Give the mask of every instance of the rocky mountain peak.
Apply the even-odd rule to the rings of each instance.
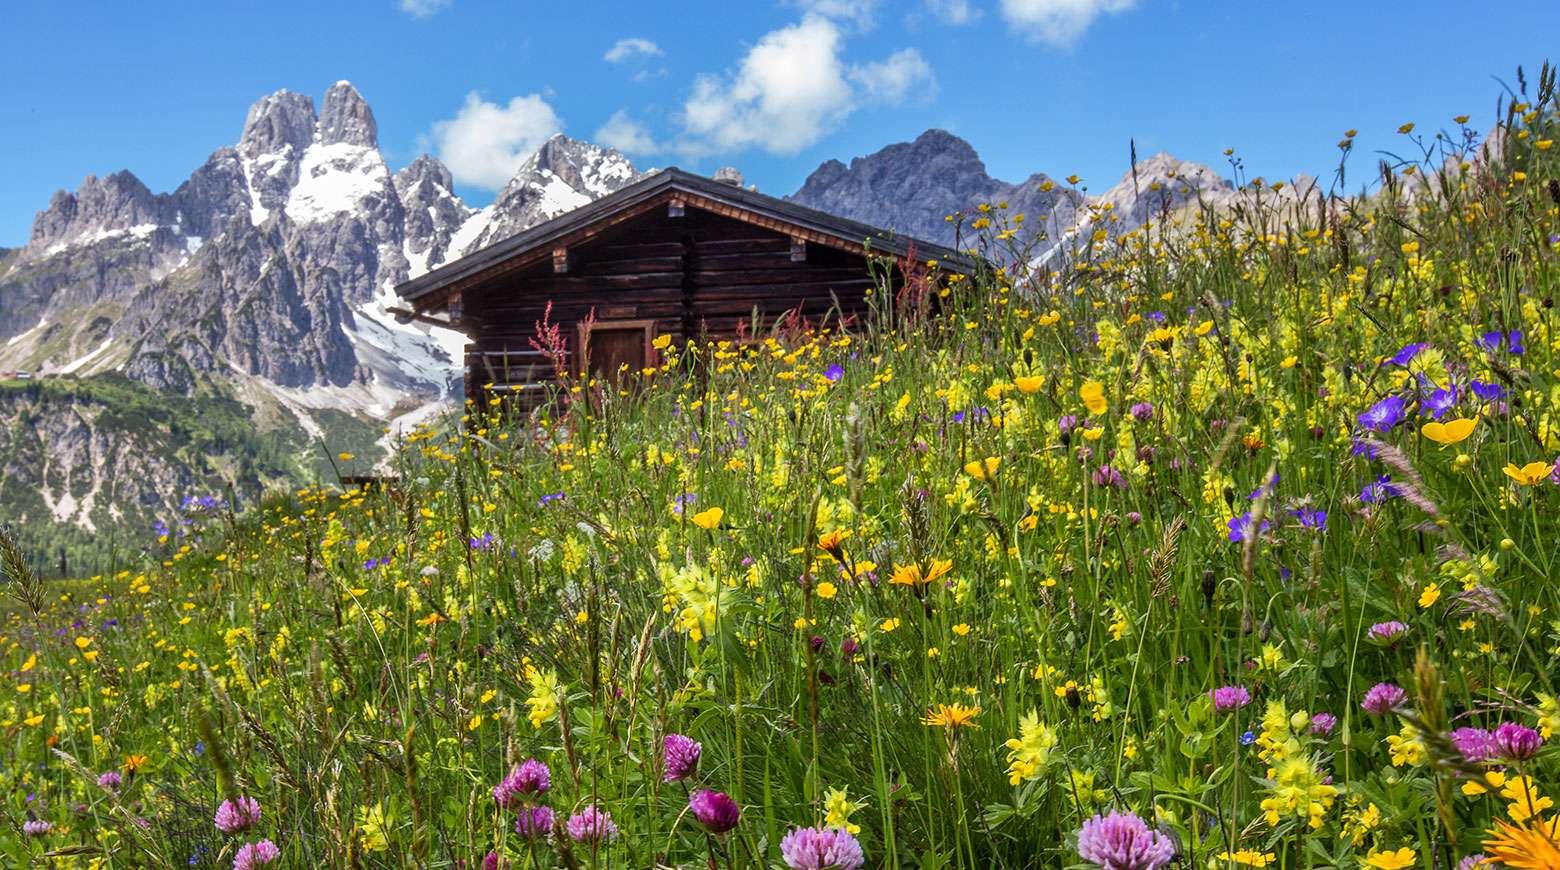
[[[463,249],[465,253],[480,248],[620,189],[643,176],[621,152],[558,134],[548,140],[522,164],[488,210],[489,220]]]
[[[424,153],[394,175],[394,185],[404,200],[409,197],[413,191],[425,183],[430,183],[442,187],[447,191],[453,189],[453,181],[451,172],[441,161]]]
[[[324,145],[343,143],[366,148],[377,148],[377,125],[368,104],[349,82],[339,81],[328,90],[323,100],[318,126],[319,140]]]
[[[284,89],[255,101],[249,110],[238,149],[245,158],[285,151],[289,145],[296,152],[300,152],[313,142],[316,130],[316,116],[313,98],[308,95],[292,93]]]
[[[53,194],[48,208],[37,214],[24,258],[41,255],[54,247],[87,237],[109,234],[140,227],[149,229],[167,221],[168,197],[155,195],[131,172],[124,170],[101,178],[88,174],[74,194],[61,190]]]

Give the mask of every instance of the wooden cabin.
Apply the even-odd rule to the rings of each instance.
[[[465,392],[468,399],[487,400],[491,389],[527,408],[539,403],[557,372],[549,356],[536,349],[540,322],[557,326],[566,367],[608,379],[655,364],[654,339],[670,335],[676,343],[697,339],[732,340],[753,332],[755,314],[766,324],[794,312],[816,325],[827,317],[849,317],[867,312],[866,291],[876,283],[867,261],[867,243],[873,254],[939,262],[932,274],[967,271],[971,266],[954,251],[673,168],[664,170],[579,208],[433,270],[396,288],[413,310],[399,313],[462,331],[467,335]]]

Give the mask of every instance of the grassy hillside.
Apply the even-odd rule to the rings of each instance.
[[[155,390],[111,372],[86,378],[59,377],[0,383],[0,490],[0,521],[11,525],[16,536],[45,573],[56,574],[62,555],[69,574],[111,573],[130,551],[154,540],[153,523],[176,523],[186,497],[214,497],[243,506],[256,504],[266,490],[334,479],[327,453],[288,413],[264,415],[224,393],[220,384],[209,383],[194,398]],[[326,450],[370,450],[380,430],[344,412],[323,411]]]
[[[470,408],[469,428],[423,430],[398,454],[398,481],[370,492],[309,488],[236,518],[202,509],[92,593],[62,597],[8,562],[22,611],[3,630],[9,671],[0,682],[0,798],[12,823],[0,836],[9,859],[91,867],[1108,868],[1473,868],[1481,855],[1518,870],[1555,866],[1560,653],[1559,416],[1560,167],[1552,76],[1511,112],[1500,162],[1459,161],[1423,194],[1206,213],[1116,237],[1083,233],[1071,259],[1015,266],[947,287],[939,309],[909,294],[886,299],[859,331],[785,332],[750,346],[669,346],[630,401],[595,384],[562,384],[554,411],[524,420]],[[999,208],[966,216],[996,260],[1010,220]]]

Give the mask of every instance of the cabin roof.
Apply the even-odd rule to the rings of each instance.
[[[483,282],[489,276],[509,271],[510,267],[549,256],[554,245],[582,243],[620,220],[645,211],[679,193],[687,197],[687,206],[710,210],[848,251],[859,252],[870,239],[873,250],[904,257],[914,247],[917,257],[937,261],[946,272],[968,273],[974,270],[974,260],[944,246],[906,236],[671,167],[655,173],[610,194],[397,285],[396,292],[419,308],[436,307],[444,292]]]

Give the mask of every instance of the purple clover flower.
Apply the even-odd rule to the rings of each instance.
[[[783,859],[790,870],[859,870],[865,863],[864,853],[858,841],[846,829],[810,828],[796,828],[783,837],[780,844]]]
[[[116,791],[122,786],[122,777],[116,772],[110,771],[100,775],[97,781],[99,787],[110,790]]]
[[[1403,704],[1406,698],[1406,693],[1402,688],[1392,684],[1383,682],[1378,684],[1367,691],[1364,696],[1361,704],[1362,708],[1372,715],[1383,716],[1387,715]]]
[[[1132,405],[1129,409],[1129,412],[1134,419],[1140,422],[1146,422],[1152,419],[1154,415],[1154,406],[1148,402],[1143,402]]]
[[[23,824],[22,829],[25,836],[32,838],[40,838],[49,833],[52,828],[52,823],[46,820],[32,819]]]
[[[236,803],[231,800],[224,800],[217,810],[214,819],[215,826],[225,834],[239,834],[258,824],[262,817],[261,807],[254,797],[240,796]]]
[[[1400,621],[1388,621],[1374,624],[1368,631],[1367,636],[1369,640],[1377,644],[1388,645],[1396,643],[1408,632],[1408,626]]]
[[[611,820],[610,813],[592,804],[569,818],[566,827],[568,835],[574,841],[580,843],[599,843],[614,840],[618,837],[619,831],[618,826]]]
[[[1212,698],[1215,712],[1228,713],[1245,706],[1251,702],[1251,694],[1244,686],[1226,686],[1211,690],[1207,694]]]
[[[1544,740],[1537,731],[1511,722],[1505,722],[1498,725],[1493,734],[1493,744],[1500,757],[1513,761],[1525,761],[1534,757],[1542,746]]]
[[[1465,727],[1448,732],[1447,736],[1453,743],[1465,761],[1472,763],[1478,763],[1487,761],[1494,757],[1496,752],[1491,733],[1485,729]]]
[[[740,820],[741,811],[735,801],[724,793],[710,790],[698,790],[691,795],[689,805],[695,817],[713,834],[722,834],[734,829]]]
[[[664,741],[664,781],[668,783],[686,780],[696,775],[703,745],[681,734],[669,734]]]
[[[555,826],[556,820],[556,813],[550,808],[542,806],[521,810],[515,824],[515,833],[529,841],[548,836]]]
[[[271,840],[264,840],[257,843],[246,844],[239,849],[235,855],[234,862],[234,870],[258,870],[273,861],[279,858],[281,854],[280,850]]]
[[[510,810],[517,811],[521,809],[526,798],[543,793],[550,787],[550,772],[545,764],[532,758],[520,765],[515,766],[507,777],[492,789],[494,799],[500,806]]]
[[[1117,489],[1127,489],[1127,483],[1121,472],[1109,465],[1102,465],[1093,472],[1093,481],[1097,487]]]
[[[1336,728],[1338,721],[1335,715],[1327,713],[1317,713],[1310,718],[1309,733],[1326,737]]]
[[[1149,829],[1145,822],[1133,813],[1123,813],[1113,810],[1108,816],[1097,815],[1083,824],[1078,834],[1078,849],[1080,857],[1107,870],[1154,870],[1167,864],[1174,858],[1176,850],[1172,840],[1162,833]]]

